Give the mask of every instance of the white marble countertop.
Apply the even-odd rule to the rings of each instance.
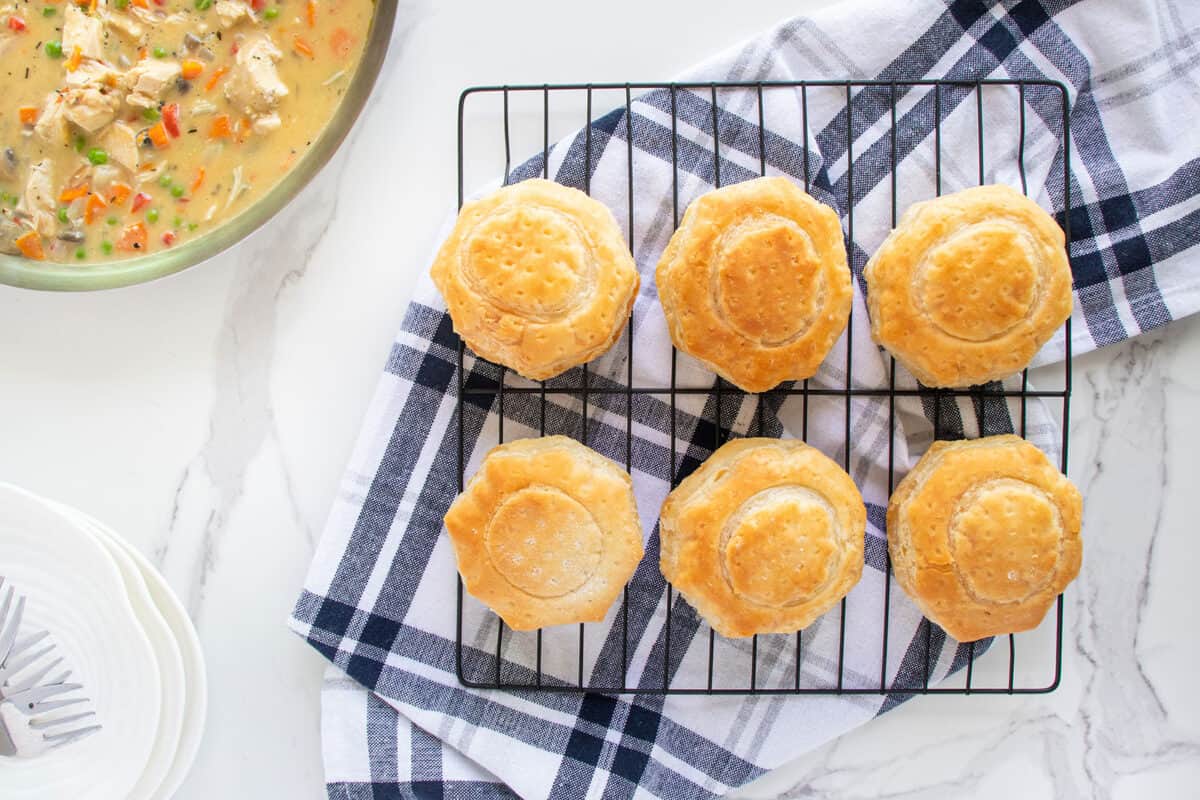
[[[318,689],[324,661],[284,626],[368,400],[417,275],[425,268],[438,224],[455,202],[455,109],[460,89],[479,83],[662,79],[781,18],[819,5],[778,0],[741,5],[695,0],[683,16],[661,4],[614,1],[584,19],[568,19],[562,4],[530,0],[463,8],[429,1],[404,4],[383,79],[349,143],[301,197],[252,239],[202,267],[150,285],[91,295],[50,295],[0,288],[0,477],[96,514],[153,558],[188,605],[207,651],[212,700],[206,739],[181,798],[323,797],[318,730]],[[1200,781],[1200,695],[1185,690],[1200,655],[1195,629],[1200,549],[1187,499],[1200,481],[1194,449],[1200,442],[1200,417],[1187,411],[1200,395],[1200,322],[1192,320],[1076,361],[1071,473],[1086,495],[1084,576],[1069,590],[1063,685],[1051,696],[922,698],[768,776],[746,792],[760,797],[1168,797],[1193,796]]]

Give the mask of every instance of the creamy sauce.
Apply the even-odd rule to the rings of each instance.
[[[360,59],[374,9],[374,0],[160,0],[104,0],[82,4],[41,0],[0,0],[0,231],[0,252],[76,264],[132,257],[168,248],[214,229],[252,205],[294,165],[332,116]]]

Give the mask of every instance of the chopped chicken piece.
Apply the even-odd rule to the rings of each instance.
[[[226,98],[240,111],[252,117],[269,116],[280,100],[289,93],[286,85],[280,80],[275,64],[282,56],[281,51],[268,37],[260,35],[247,38],[238,51],[235,64],[225,88]]]
[[[187,21],[187,15],[180,12],[168,14],[160,8],[142,8],[132,4],[127,10],[141,22],[152,29],[179,24]]]
[[[104,22],[108,24],[132,40],[139,40],[144,31],[143,26],[130,16],[122,13],[114,13],[106,10],[101,12]]]
[[[93,83],[78,87],[68,87],[64,92],[63,115],[71,122],[89,134],[94,134],[115,118],[120,102],[116,94],[108,91],[107,87]]]
[[[65,53],[72,53],[77,46],[83,57],[99,60],[103,57],[102,42],[103,23],[100,18],[90,16],[72,3],[66,6],[64,23],[62,29],[62,46]]]
[[[51,145],[67,145],[70,140],[70,133],[66,119],[63,113],[64,107],[61,95],[57,92],[51,92],[44,103],[33,132],[43,141]]]
[[[105,131],[101,140],[101,144],[113,161],[126,169],[132,174],[136,174],[139,164],[138,146],[135,131],[124,123],[118,121]]]
[[[229,29],[241,21],[251,19],[249,7],[240,0],[218,0],[213,7],[223,28]]]
[[[53,163],[46,158],[31,165],[29,175],[21,201],[18,205],[18,211],[23,211],[31,217],[34,229],[43,236],[52,236],[56,228],[55,219],[55,199],[53,173]]]
[[[156,60],[146,60],[138,63],[125,74],[125,79],[129,92],[126,100],[130,105],[147,108],[156,106],[164,91],[181,73],[180,65],[174,61]]]
[[[274,131],[279,129],[282,125],[281,119],[277,113],[273,113],[258,116],[254,118],[252,125],[253,132],[260,135]]]

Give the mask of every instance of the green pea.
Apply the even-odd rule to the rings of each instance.
[[[65,224],[69,222],[68,209],[65,207],[60,207],[57,212],[57,217],[60,222]]]
[[[181,198],[185,193],[185,188],[181,185],[176,184],[171,187],[170,192],[173,197],[177,198]]]
[[[44,17],[50,17],[55,16],[56,12],[55,8],[51,6],[47,6],[43,8],[42,13]]]
[[[165,188],[172,186],[172,178],[167,174],[165,173],[159,177],[157,181],[158,185]]]
[[[105,255],[113,253],[113,244],[108,241],[103,241],[101,244],[101,249]]]
[[[108,155],[106,151],[100,148],[93,148],[88,151],[87,156],[90,163],[94,165],[105,165],[108,161]]]
[[[127,8],[129,4],[130,0],[115,0],[114,4],[118,10],[123,10]]]
[[[155,208],[150,208],[146,213],[146,217],[147,221],[151,223],[155,223],[158,221],[160,214],[159,210]]]
[[[110,216],[106,219],[106,223],[110,226],[115,226],[119,223],[119,219],[114,216]]]
[[[75,251],[75,258],[78,260],[86,260],[86,251],[84,248],[80,248]]]
[[[270,20],[276,19],[279,15],[279,9],[275,7],[272,7],[265,10],[263,14],[264,18]]]
[[[199,224],[195,222],[189,222],[187,225],[187,229],[189,232],[194,231],[199,227]]]
[[[168,55],[168,51],[162,47],[155,47],[152,51],[152,55],[156,58],[160,59],[164,58]]]
[[[45,43],[44,49],[47,55],[51,58],[57,59],[63,57],[63,47],[61,41],[56,40],[52,40]]]
[[[161,117],[161,113],[157,107],[148,107],[143,110],[142,115],[145,120],[151,122],[158,121]]]
[[[86,137],[80,134],[75,137],[74,144],[75,148],[77,152],[82,152],[85,147],[87,143]]]
[[[212,5],[213,0],[195,0],[194,4],[196,9],[200,11],[205,11],[209,9]]]

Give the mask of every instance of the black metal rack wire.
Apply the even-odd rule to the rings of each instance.
[[[847,203],[845,207],[847,242],[853,248],[855,219],[854,173],[856,132],[853,111],[856,92],[882,92],[890,112],[891,226],[897,223],[897,102],[908,91],[932,92],[936,195],[942,195],[943,93],[974,93],[978,121],[973,143],[953,142],[947,146],[977,149],[979,183],[985,182],[984,92],[1003,87],[1018,93],[1019,127],[1015,157],[1022,188],[1028,194],[1025,158],[1027,90],[1058,93],[1054,103],[1061,150],[1047,182],[1061,180],[1062,207],[1071,209],[1070,139],[1067,88],[1053,80],[990,79],[973,81],[940,80],[788,81],[669,83],[603,83],[488,86],[465,89],[460,99],[458,115],[458,203],[464,200],[464,116],[471,98],[501,95],[505,183],[511,173],[510,96],[541,94],[543,177],[549,177],[551,97],[580,92],[586,97],[584,189],[590,192],[593,95],[601,92],[623,94],[625,137],[628,154],[628,224],[632,246],[635,214],[633,92],[663,91],[670,94],[674,224],[680,221],[677,98],[681,92],[709,93],[712,107],[713,177],[720,187],[721,146],[718,91],[741,90],[757,94],[759,172],[768,173],[764,94],[774,91],[799,91],[803,130],[808,131],[809,90],[844,90]],[[578,675],[574,683],[550,678],[543,673],[543,631],[536,631],[536,660],[516,678],[502,674],[506,626],[497,618],[494,658],[483,672],[467,675],[464,666],[464,613],[464,587],[460,576],[457,587],[457,666],[460,683],[473,688],[616,694],[826,695],[947,694],[1030,694],[1054,691],[1062,678],[1063,598],[1060,594],[1053,614],[1054,646],[1036,650],[1031,655],[1053,661],[1051,680],[1026,683],[1017,679],[1018,636],[1009,635],[1007,682],[986,686],[975,685],[975,643],[968,644],[963,685],[931,685],[931,639],[934,626],[924,619],[924,667],[922,679],[911,684],[888,680],[888,645],[892,584],[889,558],[882,598],[882,650],[876,686],[845,686],[844,654],[848,635],[845,598],[840,602],[836,678],[830,685],[801,686],[801,668],[805,631],[795,633],[795,679],[787,686],[763,686],[759,680],[759,636],[752,639],[745,686],[727,687],[713,685],[716,635],[709,629],[707,679],[702,685],[677,685],[671,677],[673,588],[667,584],[662,685],[631,685],[629,678],[630,645],[628,585],[614,624],[622,628],[620,680],[594,685],[584,678],[585,642],[590,624],[578,624]],[[723,410],[727,398],[746,396],[744,391],[718,378],[710,388],[677,385],[677,352],[672,348],[669,385],[634,385],[634,338],[630,329],[625,335],[627,375],[623,386],[599,385],[591,380],[587,364],[578,372],[579,382],[506,386],[505,368],[492,364],[500,379],[477,383],[466,379],[466,347],[459,341],[457,398],[459,491],[463,488],[467,463],[464,404],[469,403],[498,412],[497,444],[504,441],[505,395],[535,395],[541,407],[536,420],[540,434],[572,432],[547,429],[547,396],[577,400],[582,406],[581,442],[588,444],[589,404],[602,395],[624,396],[625,468],[632,471],[634,396],[649,395],[670,398],[671,487],[680,480],[676,422],[680,396],[704,395],[712,399],[713,450],[730,435]],[[812,386],[808,380],[759,394],[759,409],[766,398],[789,396],[802,397],[803,437],[807,439],[810,401],[837,397],[845,403],[843,465],[849,470],[852,434],[852,400],[857,397],[886,398],[888,413],[888,490],[895,489],[895,440],[898,398],[919,397],[932,424],[935,439],[944,437],[943,415],[962,397],[972,400],[982,429],[985,403],[1003,402],[1016,417],[1015,432],[1026,437],[1028,401],[1032,398],[1058,403],[1061,428],[1060,468],[1066,473],[1071,385],[1071,321],[1065,327],[1062,388],[1031,390],[1027,369],[1021,374],[1019,389],[997,384],[960,389],[898,388],[896,364],[891,358],[885,386],[865,386],[854,383],[853,342],[846,342],[844,387]],[[803,179],[806,192],[812,185],[806,141]],[[1070,213],[1064,213],[1059,220],[1070,244]],[[763,414],[755,412],[760,432]]]

